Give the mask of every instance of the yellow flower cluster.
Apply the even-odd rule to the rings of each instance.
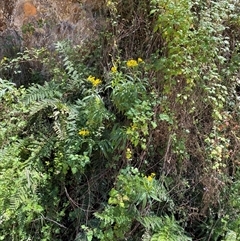
[[[3,57],[3,58],[0,63],[2,64],[3,63],[6,61],[7,61],[7,57]]]
[[[127,66],[130,67],[134,67],[138,66],[138,62],[135,60],[132,59],[127,61]]]
[[[126,154],[126,159],[129,160],[132,158],[132,152],[130,148],[127,148],[126,151],[125,156]]]
[[[138,64],[143,62],[144,61],[140,58],[138,58],[138,60],[131,59],[127,61],[127,67],[134,67],[138,66]]]
[[[155,173],[151,173],[151,175],[147,177],[147,179],[150,183],[156,175]]]
[[[117,68],[118,67],[114,66],[111,68],[111,72],[116,73],[117,72]]]
[[[81,129],[78,133],[79,135],[84,137],[89,135],[91,133],[86,129]]]
[[[87,79],[90,83],[91,82],[94,87],[95,87],[101,84],[103,82],[101,80],[94,77],[95,76],[90,75]]]
[[[137,129],[137,124],[136,123],[132,123],[131,126],[131,128],[133,131]]]

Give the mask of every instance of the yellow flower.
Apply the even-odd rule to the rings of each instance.
[[[137,124],[136,123],[132,123],[131,126],[131,128],[133,131],[137,129]]]
[[[90,82],[91,82],[94,87],[95,87],[102,83],[103,82],[99,79],[97,79],[93,76],[91,75],[86,79]]]
[[[148,176],[147,179],[150,183],[151,182],[153,178],[150,176]]]
[[[135,60],[132,59],[127,61],[127,66],[130,67],[134,67],[138,66],[138,62]]]
[[[116,73],[117,72],[117,68],[118,67],[114,66],[111,68],[111,72]]]
[[[157,175],[155,173],[151,173],[151,176],[154,177]]]
[[[89,135],[91,133],[86,129],[82,129],[77,133],[80,135],[84,137]]]
[[[152,181],[156,174],[155,173],[151,173],[151,175],[147,177],[147,179],[150,183]]]
[[[2,64],[3,63],[6,61],[7,61],[7,57],[3,57],[3,58],[0,63]]]
[[[132,158],[132,153],[130,148],[127,148],[126,152],[125,156],[126,154],[126,159],[129,160]]]
[[[138,63],[145,62],[141,59],[143,58],[138,58]]]
[[[95,80],[95,77],[91,75],[86,79],[90,82],[91,82]]]
[[[96,80],[92,82],[93,86],[95,87],[101,84],[103,82],[99,79],[94,79]]]

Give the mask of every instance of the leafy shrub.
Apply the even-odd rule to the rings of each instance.
[[[239,11],[237,4],[229,1],[205,2],[180,0],[176,3],[157,0],[141,1],[107,1],[104,14],[108,20],[104,34],[100,35],[95,52],[86,49],[86,56],[80,56],[85,51],[67,42],[55,43],[55,50],[39,49],[25,50],[16,57],[5,56],[0,62],[0,114],[0,180],[0,231],[2,240],[168,240],[238,240],[239,226],[238,210],[239,164],[239,101],[237,96],[239,60],[238,55],[239,39],[237,15]],[[25,83],[15,81],[20,74]],[[33,72],[24,72],[30,65]]]

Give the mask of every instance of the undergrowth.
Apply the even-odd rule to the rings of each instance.
[[[39,49],[26,49],[15,56],[5,56],[0,63],[0,157],[0,240],[72,240],[76,241],[107,240],[151,241],[170,240],[216,240],[235,241],[240,240],[239,219],[239,99],[238,95],[239,57],[239,4],[231,1],[205,2],[181,0],[175,3],[163,0],[117,1],[111,0],[93,10],[105,17],[106,25],[95,42],[80,46],[67,41],[57,42],[51,50],[46,47]]]

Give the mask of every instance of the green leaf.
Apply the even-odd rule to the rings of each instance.
[[[160,120],[165,121],[171,124],[173,124],[173,120],[172,119],[168,114],[164,113],[163,113],[159,115]]]
[[[88,230],[87,235],[87,241],[92,241],[93,235],[93,231],[92,230]]]
[[[78,170],[76,167],[72,167],[71,170],[73,174],[76,174]]]

